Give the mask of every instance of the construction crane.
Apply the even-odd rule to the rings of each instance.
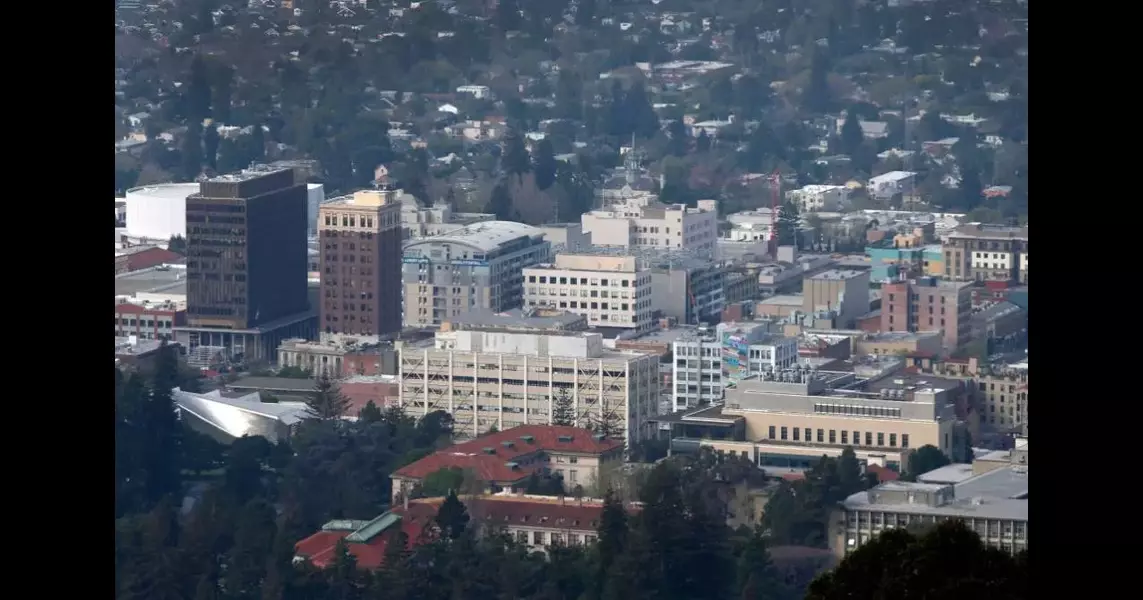
[[[777,260],[778,236],[778,216],[780,211],[781,199],[781,176],[779,171],[775,170],[771,177],[771,232],[769,242],[769,253],[773,259]]]

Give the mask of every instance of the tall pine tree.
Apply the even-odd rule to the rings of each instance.
[[[551,424],[563,426],[575,426],[577,421],[573,401],[565,388],[559,388],[557,395],[553,402]]]
[[[341,394],[339,387],[324,373],[316,382],[314,391],[310,399],[306,403],[311,415],[320,420],[332,420],[340,418],[346,414],[351,404],[350,400]]]

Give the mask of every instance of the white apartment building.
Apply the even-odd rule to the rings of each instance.
[[[787,192],[786,198],[794,203],[802,213],[819,212],[834,212],[842,209],[848,197],[848,187],[837,185],[807,185],[800,189]]]
[[[740,242],[768,242],[773,232],[775,219],[770,208],[758,208],[758,209],[730,214],[726,218],[732,228],[724,235],[727,239]]]
[[[401,350],[399,374],[401,382],[400,408],[407,414],[419,418],[441,409],[453,416],[455,434],[461,438],[477,437],[494,426],[502,431],[523,424],[551,424],[553,406],[558,399],[569,398],[573,404],[577,426],[601,429],[609,435],[622,435],[629,444],[651,435],[649,419],[656,415],[659,392],[658,359],[655,355],[606,349],[600,334],[568,331],[521,332],[495,327],[478,330],[457,330],[438,333],[431,346],[407,347]]]
[[[555,263],[525,268],[523,272],[525,282],[524,303],[525,307],[545,307],[554,308],[585,316],[591,326],[630,329],[641,332],[651,328],[653,311],[651,271],[638,268],[637,259],[632,256],[610,256],[565,253],[556,256]]]
[[[455,213],[451,206],[444,202],[438,202],[426,207],[421,205],[415,196],[398,191],[401,205],[401,221],[404,239],[417,239],[446,234],[476,223],[496,220],[496,215],[485,213]]]
[[[450,318],[477,308],[483,308],[498,312],[521,306],[523,298],[523,268],[551,261],[551,248],[540,230],[524,224],[504,221],[487,221],[464,227],[441,235],[414,240],[405,244],[403,259],[404,324],[410,328],[437,325]]]
[[[907,171],[894,171],[873,177],[869,180],[867,188],[869,195],[881,199],[888,199],[898,194],[909,195],[913,193],[915,184],[916,173]]]
[[[698,328],[693,335],[683,337],[672,344],[674,360],[673,369],[674,390],[671,394],[675,412],[720,402],[726,387],[752,374],[777,372],[795,365],[798,358],[797,339],[768,334],[764,327],[745,323],[721,323],[714,332],[704,327]]]
[[[669,205],[661,204],[653,194],[648,194],[627,198],[604,209],[590,211],[581,216],[583,231],[591,234],[593,245],[669,249],[688,249],[714,251],[717,237],[717,206],[714,200],[700,200],[698,208],[689,208],[681,204]]]

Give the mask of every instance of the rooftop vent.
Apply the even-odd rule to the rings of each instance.
[[[512,441],[505,441],[501,442],[501,445],[506,448],[513,448],[514,446],[514,442]]]
[[[573,436],[569,435],[561,435],[559,436],[558,437],[558,441],[561,442],[565,443],[572,442],[573,440]]]
[[[600,433],[593,435],[593,439],[597,442],[600,442],[606,439],[607,435]]]
[[[512,470],[517,470],[519,467],[518,463],[514,462],[506,462],[505,465],[508,468]]]
[[[520,437],[521,440],[529,444],[534,442],[534,437],[530,435],[524,435]]]
[[[490,455],[496,454],[495,453],[495,449],[491,447],[486,447],[482,449],[483,453]]]

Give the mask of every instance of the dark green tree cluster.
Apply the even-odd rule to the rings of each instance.
[[[795,545],[828,548],[829,517],[838,504],[852,494],[867,489],[876,483],[874,478],[863,475],[855,454],[851,448],[846,448],[838,459],[824,457],[808,472],[803,480],[781,483],[766,505],[761,525],[768,531],[772,543],[783,545]]]
[[[433,413],[416,423],[396,410],[381,411],[371,404],[361,411],[359,421],[338,423],[320,419],[305,422],[290,443],[273,444],[260,437],[243,437],[225,448],[182,427],[161,391],[167,367],[160,366],[152,384],[138,376],[124,377],[117,371],[117,427],[116,570],[117,598],[286,598],[320,589],[313,597],[351,597],[362,590],[360,573],[347,565],[348,553],[329,572],[321,574],[291,565],[294,544],[333,518],[369,518],[383,511],[391,499],[388,474],[446,444],[451,436],[451,420],[446,413]],[[181,486],[180,474],[205,471],[203,456],[210,454],[209,467],[222,466],[221,478]],[[136,433],[138,413],[155,415],[148,423],[154,434]],[[189,513],[178,508],[193,503]]]
[[[905,529],[896,529],[885,532],[847,556],[837,568],[817,578],[809,587],[805,600],[828,600],[858,598],[910,599],[918,597],[944,599],[971,597],[1013,600],[1027,598],[1029,593],[1027,552],[1023,551],[1014,557],[998,549],[985,547],[978,535],[960,521],[945,521],[919,536]]]

